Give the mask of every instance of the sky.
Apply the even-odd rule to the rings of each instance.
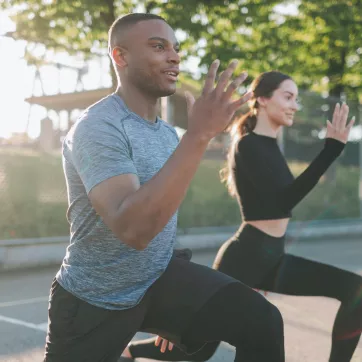
[[[43,107],[29,105],[24,99],[33,95],[41,95],[40,83],[36,81],[33,91],[35,71],[35,67],[29,66],[23,58],[25,45],[25,41],[16,41],[2,35],[15,29],[15,25],[4,10],[0,15],[0,113],[0,137],[9,138],[13,132],[24,132],[27,128],[30,137],[35,138],[39,135],[40,127],[40,121],[48,115]],[[60,73],[55,67],[47,66],[41,72],[45,94],[55,94],[59,92],[74,92],[77,74],[73,69],[65,69]],[[108,87],[112,84],[108,73],[108,58],[92,60],[88,65],[90,71],[83,79],[84,89],[94,89],[100,87]],[[82,61],[71,58],[66,54],[57,54],[55,59],[60,63],[78,67],[83,66]],[[192,58],[183,63],[182,68],[198,76],[198,58]],[[66,123],[66,115],[61,113],[60,120],[55,113],[49,112],[49,117],[55,122],[55,126],[63,128]],[[279,12],[284,14],[297,11],[295,6],[279,7]],[[176,32],[177,38],[181,41],[185,34],[181,32]],[[40,47],[38,56],[46,51]]]
[[[11,136],[12,132],[23,132],[28,128],[29,136],[33,138],[39,136],[40,126],[40,120],[47,116],[47,112],[43,107],[35,106],[31,107],[24,99],[32,95],[42,95],[41,85],[39,81],[34,82],[35,76],[35,66],[28,66],[23,58],[25,45],[25,41],[15,41],[10,38],[2,36],[6,31],[10,31],[14,28],[14,24],[10,20],[4,13],[0,13],[0,92],[0,137],[7,137]],[[47,66],[42,68],[41,73],[45,94],[55,94],[59,92],[74,92],[77,78],[77,71],[72,69],[65,69],[59,72],[57,68],[53,66]],[[111,83],[110,77],[107,73],[108,67],[108,59],[96,59],[88,63],[89,70],[88,74],[83,78],[84,89],[94,89],[100,87],[109,87]],[[67,64],[77,68],[82,67],[83,62],[75,59],[70,58],[67,54],[58,54],[55,60],[63,64]],[[65,114],[61,114],[59,119],[55,113],[50,112],[49,115],[55,122],[55,126],[64,127],[66,119]],[[44,49],[40,48],[39,55],[44,52]]]

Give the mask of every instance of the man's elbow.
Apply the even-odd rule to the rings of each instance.
[[[129,230],[129,231],[118,232],[116,235],[120,241],[124,243],[130,247],[138,251],[141,251],[146,249],[149,243],[152,239],[150,238],[145,237],[136,232],[133,232]]]
[[[117,215],[109,219],[109,223],[113,232],[120,241],[120,242],[124,243],[130,247],[139,251],[146,249],[148,245],[151,241],[157,234],[156,229],[155,231],[153,225],[139,223],[141,222],[134,223],[128,218],[121,218]]]

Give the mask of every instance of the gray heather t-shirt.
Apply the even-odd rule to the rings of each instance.
[[[178,137],[173,127],[160,119],[153,123],[143,119],[128,109],[119,96],[113,93],[87,109],[69,132],[63,143],[63,166],[67,185],[69,206],[67,216],[70,226],[70,243],[61,267],[56,277],[61,286],[79,298],[93,305],[108,309],[125,309],[135,306],[141,299],[147,290],[161,275],[169,263],[176,239],[177,221],[177,211],[164,228],[149,244],[145,250],[138,251],[128,246],[114,235],[93,208],[87,196],[93,187],[105,180],[118,175],[132,173],[137,175],[142,185],[153,177],[163,166],[178,145]]]

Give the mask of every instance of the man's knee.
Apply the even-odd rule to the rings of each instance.
[[[283,318],[278,308],[267,300],[265,297],[251,289],[241,283],[235,283],[224,290],[225,300],[229,300],[231,302],[224,308],[229,308],[231,313],[230,317],[232,321],[236,323],[239,327],[238,329],[245,330],[245,322],[248,326],[248,332],[260,341],[261,340],[266,341],[270,340],[283,339]]]
[[[244,310],[243,313],[249,313],[253,318],[252,327],[254,331],[254,335],[260,343],[267,344],[272,343],[276,341],[282,341],[283,339],[284,331],[283,318],[278,308],[259,293],[253,291],[253,294],[251,298],[252,304],[248,310]]]
[[[276,306],[271,303],[270,303],[269,309],[270,307],[270,321],[273,331],[273,335],[277,335],[281,336],[283,335],[284,327],[283,318],[279,310]]]
[[[249,343],[264,353],[278,358],[277,360],[280,361],[284,360],[284,327],[282,315],[277,307],[265,299],[264,307],[260,311],[260,316],[257,322],[257,326],[254,330],[253,340]],[[269,360],[275,360],[274,358]]]
[[[235,302],[239,304],[239,308],[234,309],[234,314],[230,328],[233,335],[232,341],[235,346],[250,350],[257,351],[265,355],[272,356],[278,356],[279,360],[283,360],[284,350],[284,329],[282,316],[278,308],[267,300],[265,297],[251,289],[245,289],[245,285],[237,286],[233,290],[235,299],[232,306]]]
[[[189,355],[189,361],[192,362],[203,362],[207,361],[212,358],[216,351],[219,345],[219,342],[209,342],[204,345],[201,349],[193,354]]]

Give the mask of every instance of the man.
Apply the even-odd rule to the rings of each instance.
[[[109,32],[109,51],[120,83],[117,91],[89,108],[80,118],[66,137],[63,147],[63,164],[68,190],[69,207],[67,216],[70,223],[71,239],[63,263],[52,284],[49,308],[49,324],[44,361],[107,362],[116,361],[136,332],[145,331],[156,333],[191,353],[210,340],[222,340],[236,346],[236,361],[284,361],[283,323],[279,311],[263,297],[238,281],[214,270],[191,262],[173,252],[176,235],[177,210],[197,169],[209,141],[226,127],[237,109],[251,97],[248,93],[238,100],[232,100],[233,91],[247,78],[244,73],[228,84],[237,63],[232,63],[221,76],[215,89],[214,84],[219,62],[215,61],[210,68],[201,97],[196,100],[188,96],[189,121],[187,130],[180,143],[173,128],[157,117],[159,98],[175,93],[180,59],[178,53],[179,47],[173,31],[163,18],[149,14],[130,14],[115,21]]]

